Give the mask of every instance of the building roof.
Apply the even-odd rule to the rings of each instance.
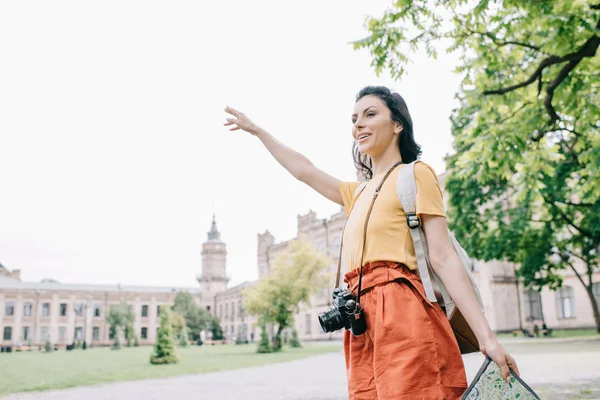
[[[48,280],[41,282],[25,282],[4,276],[0,276],[0,289],[30,290],[67,291],[109,292],[123,292],[146,293],[176,293],[180,291],[196,294],[200,294],[200,288],[170,287],[136,286],[113,284],[98,285],[90,284],[66,284]]]
[[[217,228],[216,223],[216,218],[214,213],[212,222],[211,229],[208,233],[208,241],[220,241],[220,233]]]
[[[224,297],[233,293],[239,292],[240,291],[248,287],[255,285],[259,281],[257,280],[253,281],[245,281],[235,286],[228,288],[223,291],[216,294],[217,297]]]

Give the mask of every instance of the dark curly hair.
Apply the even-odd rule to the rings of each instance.
[[[391,119],[401,124],[403,128],[398,140],[398,145],[403,163],[409,163],[418,159],[421,154],[421,147],[415,141],[413,133],[413,123],[405,101],[398,93],[392,91],[386,87],[380,86],[369,86],[362,89],[356,96],[355,102],[368,95],[376,96],[385,103],[391,113]],[[367,179],[371,179],[373,176],[371,156],[360,154],[356,141],[353,145],[353,156],[355,165]]]

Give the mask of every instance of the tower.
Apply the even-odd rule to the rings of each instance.
[[[225,290],[229,279],[226,274],[226,257],[227,255],[226,244],[220,240],[220,233],[217,228],[215,215],[213,214],[212,226],[208,234],[208,240],[202,244],[202,272],[198,279],[203,297],[205,301],[214,298],[214,295]]]

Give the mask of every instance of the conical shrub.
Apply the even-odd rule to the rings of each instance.
[[[164,364],[179,363],[179,358],[176,353],[170,313],[168,307],[162,306],[160,310],[160,326],[158,332],[158,337],[154,347],[154,353],[151,355],[150,360],[151,364]]]

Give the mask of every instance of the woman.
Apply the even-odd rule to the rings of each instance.
[[[348,270],[344,279],[355,295],[359,271],[362,263],[361,303],[367,323],[367,333],[356,336],[345,330],[344,343],[349,395],[351,400],[458,399],[468,387],[461,355],[448,320],[439,304],[428,301],[418,275],[414,248],[404,212],[396,193],[396,177],[402,166],[416,160],[421,152],[413,137],[412,121],[405,102],[400,95],[384,87],[367,87],[358,92],[352,116],[355,164],[367,178],[366,186],[358,191],[359,182],[341,182],[315,167],[306,157],[285,146],[242,113],[229,107],[224,110],[232,115],[225,124],[233,131],[241,129],[258,137],[275,159],[295,177],[331,200],[345,207],[347,220],[342,239],[342,259],[347,260]],[[509,368],[518,373],[516,362],[497,341],[480,309],[467,276],[449,240],[441,192],[435,173],[428,165],[420,162],[415,165],[415,176],[418,190],[416,208],[428,242],[431,266],[441,279],[479,341],[481,351],[489,356],[500,366],[505,379],[509,378]],[[383,181],[369,218],[366,239],[363,244],[364,227],[375,189]]]

